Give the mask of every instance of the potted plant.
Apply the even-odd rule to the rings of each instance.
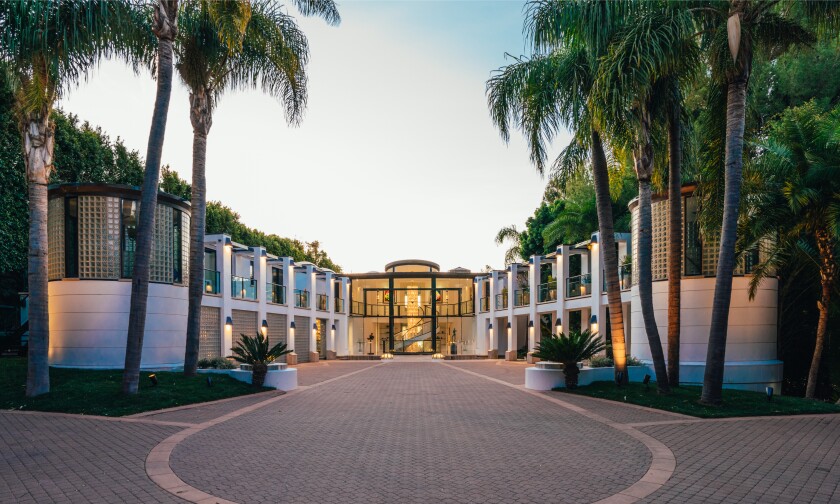
[[[577,365],[578,362],[589,359],[604,350],[605,346],[604,342],[598,337],[597,333],[586,330],[582,332],[570,331],[568,335],[564,334],[555,335],[553,334],[543,337],[537,345],[534,355],[542,361],[562,362],[566,388],[573,389],[577,387],[580,370]]]
[[[241,339],[232,350],[233,354],[232,358],[238,362],[252,366],[252,384],[256,387],[263,387],[269,364],[282,356],[291,353],[286,344],[281,342],[270,348],[268,338],[257,332],[256,337],[250,337],[241,333]]]

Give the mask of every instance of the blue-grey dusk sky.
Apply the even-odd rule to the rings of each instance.
[[[522,33],[522,5],[521,1],[401,1],[381,2],[341,1],[342,25],[331,28],[317,18],[298,18],[311,47],[309,102],[303,122],[298,128],[287,127],[280,104],[256,90],[225,94],[217,108],[208,142],[207,163],[208,197],[232,207],[247,225],[304,241],[316,240],[348,272],[379,270],[392,259],[421,258],[436,261],[445,269],[461,266],[480,271],[486,264],[501,267],[504,249],[493,244],[494,233],[503,225],[522,224],[540,202],[544,183],[529,162],[527,150],[519,132],[506,146],[489,119],[484,86],[492,71],[506,63],[504,53],[526,54]],[[123,62],[108,61],[62,101],[59,106],[98,126],[145,155],[155,84],[148,72],[135,76]],[[189,122],[186,88],[178,81],[172,95],[163,160],[190,181],[192,132]],[[554,154],[569,140],[563,136],[555,142]]]

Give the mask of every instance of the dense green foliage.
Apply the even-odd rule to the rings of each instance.
[[[9,358],[0,360],[0,409],[44,411],[111,416],[123,416],[148,411],[216,400],[264,391],[224,375],[212,374],[212,386],[207,385],[207,376],[186,377],[179,372],[156,372],[157,386],[153,386],[146,373],[142,374],[140,384],[141,393],[129,396],[119,393],[123,370],[90,370],[55,368],[50,369],[52,387],[49,393],[33,398],[25,398],[24,391],[26,376],[26,358]]]
[[[830,404],[797,397],[775,395],[772,401],[768,401],[764,393],[726,389],[723,392],[723,405],[719,407],[701,405],[698,401],[701,393],[701,388],[689,386],[673,387],[668,395],[658,394],[654,385],[647,387],[640,383],[634,383],[618,388],[611,382],[597,382],[590,385],[578,388],[572,391],[560,388],[554,390],[564,392],[617,401],[703,418],[718,418],[752,416],[812,414],[825,413],[840,413],[840,405]]]

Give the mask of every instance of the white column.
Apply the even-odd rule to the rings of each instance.
[[[222,299],[221,319],[222,329],[222,344],[221,355],[230,357],[233,344],[232,327],[226,323],[228,318],[232,316],[232,286],[231,282],[232,270],[232,256],[233,258],[232,245],[225,244],[229,241],[229,236],[225,235],[217,244],[217,269],[220,273],[220,292]]]
[[[287,348],[291,350],[296,360],[294,331],[297,329],[292,327],[294,320],[294,316],[296,311],[294,305],[294,262],[292,258],[282,257],[283,279],[286,299],[287,313]]]
[[[257,319],[258,329],[261,329],[263,320],[266,320],[267,306],[266,308],[267,298],[266,288],[267,282],[267,278],[271,278],[268,273],[267,257],[263,247],[253,247],[254,259],[254,274],[255,286],[258,303],[258,315]]]
[[[605,291],[603,285],[604,266],[603,257],[603,248],[600,243],[600,234],[596,233],[592,235],[592,241],[590,251],[590,261],[592,269],[591,275],[592,289],[590,316],[594,314],[597,319],[597,330],[603,339],[609,336],[602,332],[606,325],[606,310],[607,306],[602,303],[602,295]]]
[[[558,291],[558,300],[555,317],[555,325],[552,329],[553,333],[557,333],[556,321],[559,319],[562,323],[565,323],[564,314],[566,295],[566,284],[568,276],[568,261],[566,258],[566,253],[565,246],[561,246],[557,248],[557,254],[556,258],[557,264],[556,269],[557,273]]]
[[[309,349],[310,347],[310,362],[317,359],[316,343],[317,344],[315,332],[313,328],[317,318],[316,306],[317,304],[317,278],[313,265],[307,265],[306,270],[308,282],[309,298],[309,307],[310,321],[309,325],[306,329],[310,339]]]
[[[327,319],[329,325],[326,329],[326,354],[329,356],[335,352],[335,338],[331,327],[335,324],[335,319],[334,284],[335,280],[332,272],[326,272],[325,277],[326,278],[325,285],[327,292],[327,308],[329,315]]]

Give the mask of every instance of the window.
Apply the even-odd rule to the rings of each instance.
[[[138,202],[134,200],[123,199],[122,202],[122,245],[121,249],[122,255],[121,278],[132,278],[136,251]]]
[[[283,272],[282,268],[271,267],[271,283],[278,285],[283,285]]]
[[[78,276],[78,198],[73,197],[65,199],[65,277],[70,278],[77,278]]]
[[[204,269],[211,271],[216,271],[216,250],[212,249],[205,249],[204,254]]]
[[[181,211],[172,211],[173,218],[172,222],[173,228],[173,282],[176,283],[182,283],[183,277],[183,265],[182,261],[183,257],[182,242],[182,226]]]

